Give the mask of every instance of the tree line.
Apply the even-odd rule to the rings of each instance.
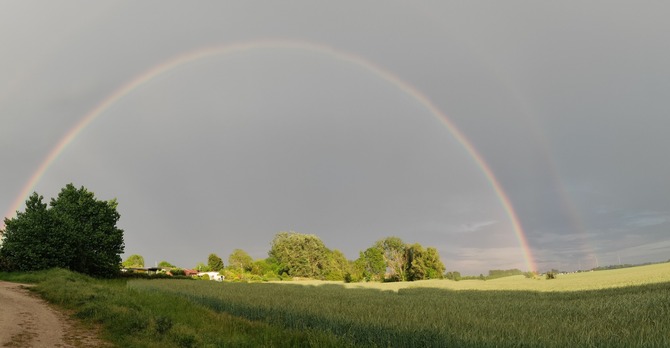
[[[223,260],[217,254],[209,254],[207,264],[200,262],[194,267],[200,271],[219,271],[229,279],[267,280],[293,278],[304,278],[328,280],[341,280],[349,282],[366,281],[410,281],[443,278],[445,267],[441,261],[437,250],[431,247],[425,248],[418,243],[408,244],[397,237],[388,237],[380,240],[365,250],[360,252],[357,260],[348,260],[341,251],[329,249],[318,236],[311,234],[304,234],[291,231],[277,233],[271,243],[267,259],[254,260],[245,250],[235,249],[228,258],[228,266],[224,266]],[[123,263],[125,267],[143,267],[143,258],[139,255],[132,255]],[[170,264],[163,260],[160,264]]]
[[[35,191],[27,200],[25,210],[12,218],[5,218],[5,229],[0,231],[0,271],[30,271],[58,267],[98,277],[112,277],[119,273],[120,267],[144,267],[144,259],[139,255],[132,255],[122,263],[120,255],[124,252],[123,231],[116,226],[120,216],[115,199],[107,201],[99,200],[84,187],[77,188],[72,184],[67,184],[48,205]],[[227,272],[226,278],[231,279],[262,277],[267,279],[300,278],[353,281],[410,281],[443,278],[445,270],[437,249],[430,247],[425,248],[420,243],[409,244],[396,237],[383,238],[361,252],[356,260],[348,260],[341,251],[328,248],[317,235],[292,232],[278,232],[274,237],[266,259],[254,260],[243,250],[237,249],[228,257],[228,268],[217,254],[210,254],[206,263],[200,263],[195,267],[202,271],[216,271]],[[159,266],[167,268],[177,268],[163,260]]]

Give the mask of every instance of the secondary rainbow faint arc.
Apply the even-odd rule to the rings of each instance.
[[[5,216],[13,216],[50,166],[71,142],[94,120],[115,103],[140,86],[165,73],[182,65],[210,56],[230,54],[256,49],[270,49],[274,48],[307,50],[327,55],[363,68],[390,83],[412,97],[437,117],[440,121],[463,147],[480,169],[490,184],[501,203],[513,226],[514,231],[522,249],[524,261],[529,270],[536,271],[536,266],[530,248],[518,217],[506,193],[488,165],[467,138],[439,108],[427,97],[415,88],[391,72],[370,62],[364,58],[348,52],[344,52],[325,45],[308,42],[288,40],[262,40],[235,44],[205,47],[176,56],[151,68],[116,90],[89,112],[72,128],[65,135],[48,154],[24,186]]]

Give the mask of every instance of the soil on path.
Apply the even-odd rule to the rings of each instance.
[[[44,301],[28,290],[29,285],[0,281],[0,347],[109,347],[110,345],[98,339],[92,330],[84,328],[69,318],[64,313],[57,311]]]

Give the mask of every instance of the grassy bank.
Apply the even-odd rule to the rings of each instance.
[[[240,347],[256,347],[260,346],[289,347],[303,346],[328,347],[346,346],[346,344],[332,334],[311,330],[287,330],[261,321],[256,322],[224,313],[219,313],[175,294],[140,291],[126,286],[126,280],[100,280],[63,270],[46,271],[17,274],[7,273],[0,273],[0,279],[37,284],[32,289],[48,301],[73,311],[74,315],[85,322],[102,325],[103,331],[103,338],[121,347],[223,347],[227,346]],[[176,285],[183,283],[209,283],[202,281],[178,280],[168,280],[169,284]]]
[[[0,274],[1,279],[37,283],[35,290],[48,300],[70,309],[82,320],[103,325],[105,338],[123,347],[256,346],[312,346],[316,347],[369,346],[475,347],[488,346],[504,347],[535,346],[551,347],[582,346],[599,347],[670,346],[670,283],[666,277],[667,265],[645,268],[607,271],[562,276],[555,280],[537,280],[514,277],[485,281],[376,284],[286,283],[234,283],[164,279],[148,280],[99,280],[62,270],[22,274]],[[453,290],[464,285],[466,289],[479,285],[481,290]],[[518,290],[496,290],[511,287]]]

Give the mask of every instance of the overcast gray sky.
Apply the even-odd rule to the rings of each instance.
[[[636,263],[670,259],[670,106],[670,22],[666,21],[670,6],[662,2],[605,1],[587,2],[349,2],[176,2],[5,1],[0,3],[0,210],[6,212],[52,149],[84,116],[122,87],[163,62],[205,48],[264,42],[279,43],[202,57],[174,67],[142,84],[109,106],[67,145],[33,189],[50,199],[67,183],[88,187],[101,199],[118,198],[127,254],[140,253],[149,264],[163,260],[190,268],[213,252],[226,259],[233,249],[242,248],[258,259],[266,257],[272,237],[281,230],[317,234],[332,249],[341,249],[351,260],[381,237],[392,236],[438,248],[447,269],[469,274],[485,273],[490,269],[527,268],[513,225],[493,187],[473,158],[439,118],[416,95],[431,101],[459,128],[490,167],[516,211],[538,268],[571,270],[621,262]],[[369,67],[389,72],[418,94],[410,95]],[[357,57],[359,64],[337,56]]]

